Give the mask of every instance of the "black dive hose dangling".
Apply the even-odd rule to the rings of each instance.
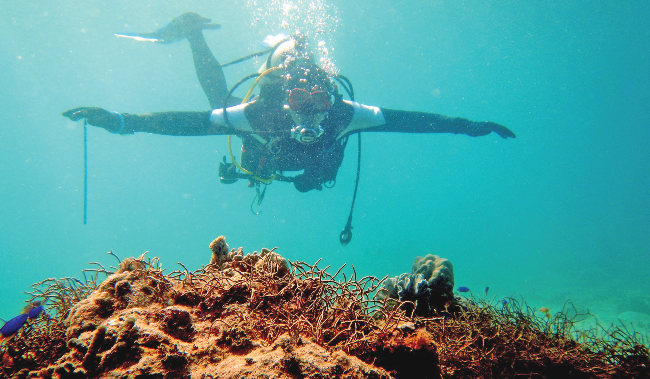
[[[88,131],[87,124],[88,126],[87,118],[84,118],[83,122],[84,140],[84,193],[83,218],[83,222],[85,226],[87,224],[87,220],[88,190],[88,170],[87,157],[88,153],[87,142],[87,135]]]
[[[352,218],[356,197],[358,188],[360,172],[361,154],[361,135],[362,134],[358,133],[358,157],[357,174],[356,178],[355,185],[352,202],[348,219],[346,225],[344,229],[340,235],[340,243],[344,246],[348,244],[352,238],[352,231],[351,233],[352,225]]]
[[[360,174],[361,160],[361,134],[358,132],[358,158],[356,179],[355,184],[352,202],[347,222],[343,230],[340,234],[340,243],[344,246],[350,242],[352,238],[352,218],[358,187]],[[334,78],[343,86],[351,100],[354,101],[354,92],[352,84],[346,76],[339,75]]]

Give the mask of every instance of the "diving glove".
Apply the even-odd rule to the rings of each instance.
[[[96,107],[79,107],[63,112],[62,115],[73,121],[77,121],[83,119],[87,120],[88,124],[103,128],[112,133],[120,133],[124,127],[124,119],[119,113],[110,111]]]
[[[494,132],[500,136],[505,139],[510,138],[515,138],[516,134],[506,127],[500,124],[492,122],[471,122],[466,131],[465,134],[475,137],[488,135],[492,132]]]

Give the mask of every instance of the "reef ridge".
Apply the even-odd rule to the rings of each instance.
[[[403,274],[390,280],[371,277],[358,278],[354,269],[348,277],[341,267],[334,275],[312,263],[290,262],[270,248],[244,255],[243,249],[230,249],[222,235],[210,244],[211,262],[195,272],[185,268],[165,274],[157,258],[125,258],[113,272],[98,264],[84,273],[85,281],[71,278],[49,279],[35,284],[30,294],[48,303],[47,315],[42,316],[0,347],[2,362],[1,378],[234,378],[374,378],[510,378],[526,376],[540,378],[587,378],[642,377],[649,374],[650,353],[637,334],[617,329],[610,333],[617,341],[574,335],[571,322],[562,312],[549,319],[537,317],[525,303],[511,299],[507,306],[491,304],[483,299],[463,298],[453,296],[453,267],[449,261],[436,256],[415,257],[412,274]]]

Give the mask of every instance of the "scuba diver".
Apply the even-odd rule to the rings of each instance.
[[[348,137],[363,132],[440,133],[464,134],[475,137],[496,133],[503,138],[514,138],[515,134],[505,126],[492,122],[478,122],[431,113],[395,110],[365,105],[355,102],[351,83],[343,77],[333,75],[315,63],[306,36],[278,36],[273,43],[266,61],[259,71],[254,86],[259,85],[259,94],[254,98],[237,99],[228,89],[222,67],[209,49],[203,35],[203,29],[215,29],[220,27],[195,13],[186,13],[156,32],[136,34],[117,34],[118,36],[163,43],[171,43],[187,39],[192,51],[197,77],[213,109],[205,112],[163,112],[147,114],[118,113],[95,107],[80,107],[62,113],[73,121],[84,119],[89,124],[116,134],[131,134],[139,132],[178,136],[237,135],[242,141],[240,163],[230,154],[232,162],[226,163],[226,156],[220,167],[221,182],[232,183],[239,178],[248,178],[250,187],[256,187],[258,200],[264,198],[259,187],[275,180],[291,182],[299,192],[305,192],[333,186],[342,161]],[[338,89],[337,82],[345,89],[351,100],[344,100]],[[285,174],[291,171],[302,171],[293,177]]]

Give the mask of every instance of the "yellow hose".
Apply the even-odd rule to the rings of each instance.
[[[232,135],[228,135],[228,149],[230,157],[235,166],[241,171],[250,176],[254,179],[263,183],[268,184],[272,182],[278,175],[274,173],[270,179],[265,179],[254,175],[254,173],[244,168],[239,164],[237,162],[232,152],[232,148],[231,143]],[[279,67],[273,67],[266,70],[259,76],[256,79],[242,101],[242,104],[246,103],[250,97],[254,89],[260,80],[265,76],[271,72],[280,69]]]

